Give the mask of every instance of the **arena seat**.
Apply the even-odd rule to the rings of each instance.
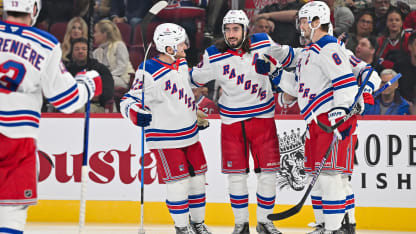
[[[67,24],[69,22],[59,22],[52,24],[50,27],[49,32],[57,38],[60,43],[62,43],[65,35]]]
[[[132,31],[130,25],[126,23],[118,23],[116,24],[121,34],[123,40],[127,47],[129,47],[131,43],[130,44],[131,33]]]

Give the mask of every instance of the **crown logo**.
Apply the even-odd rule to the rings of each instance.
[[[278,134],[279,144],[280,154],[284,154],[292,151],[297,150],[304,146],[304,134],[300,134],[300,128],[297,128],[296,131],[293,129],[289,132],[284,131],[282,135]]]

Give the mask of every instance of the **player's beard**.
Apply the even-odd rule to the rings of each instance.
[[[242,38],[240,39],[239,40],[234,37],[230,37],[232,38],[228,38],[227,40],[230,47],[234,49],[239,48],[241,47],[242,43]]]

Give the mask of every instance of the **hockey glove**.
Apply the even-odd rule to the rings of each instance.
[[[336,123],[347,114],[344,108],[336,108],[334,109],[328,113],[328,120],[330,121],[331,125],[334,125]],[[342,131],[339,131],[338,128],[334,130],[334,134],[336,135],[339,140],[343,140],[350,135],[352,126],[349,126],[349,127]]]
[[[359,98],[356,105],[352,108],[355,109],[356,113],[361,114],[359,115],[364,115],[365,109],[365,107],[369,105],[369,103],[366,103],[365,98],[364,92]],[[369,95],[372,97],[372,96],[370,93]],[[373,102],[374,104],[374,99]]]
[[[279,61],[278,61],[269,55],[265,54],[262,55],[263,59],[257,59],[255,65],[256,72],[263,75],[269,75],[275,85],[278,85],[280,82],[282,71],[282,66]]]
[[[93,97],[101,95],[102,91],[102,80],[100,76],[97,71],[93,70],[89,71],[84,70],[76,74],[75,79],[78,83],[82,83],[83,84],[87,87],[88,95],[90,101]]]
[[[197,122],[198,128],[199,130],[203,130],[209,127],[209,121],[206,119],[207,115],[208,114],[206,114],[202,111],[201,110],[197,110]]]
[[[374,105],[374,99],[372,94],[370,93],[363,93],[363,100],[365,104],[367,104]]]
[[[145,107],[144,111],[139,105],[140,104],[134,104],[130,107],[129,112],[129,117],[134,124],[138,126],[143,127],[149,126],[151,121],[152,121],[152,116],[149,109]]]

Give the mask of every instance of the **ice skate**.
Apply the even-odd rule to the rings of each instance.
[[[324,223],[318,224],[312,223],[312,226],[311,224],[307,225],[310,226],[316,229],[311,232],[306,233],[308,234],[323,234],[325,230],[324,227]]]
[[[208,229],[207,225],[204,224],[204,222],[198,223],[192,223],[191,221],[191,226],[196,234],[212,234]]]
[[[260,234],[280,234],[282,233],[278,230],[276,228],[272,222],[265,222],[267,223],[258,222],[256,229],[256,231]]]
[[[249,223],[247,222],[240,224],[235,224],[235,227],[232,233],[233,234],[247,234],[251,233],[249,231]]]
[[[327,230],[325,229],[323,233],[324,234],[347,234],[344,229],[341,228],[337,230]]]
[[[346,224],[348,223],[343,223],[341,228],[345,231],[346,234],[355,234],[356,232],[356,224],[354,223],[355,224],[350,223]]]
[[[196,234],[193,229],[189,226],[183,227],[179,227],[175,226],[176,234]]]

